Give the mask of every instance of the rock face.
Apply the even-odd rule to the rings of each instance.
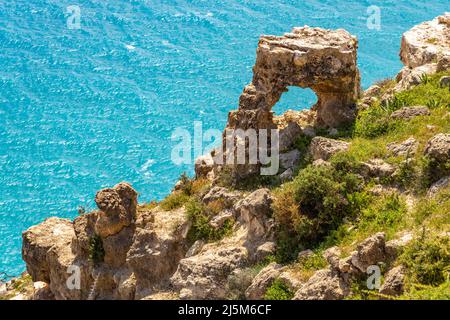
[[[256,129],[277,129],[271,108],[277,103],[283,92],[287,91],[289,86],[296,86],[304,88],[311,88],[317,95],[318,101],[313,108],[316,114],[316,120],[318,124],[335,127],[351,122],[355,117],[355,102],[359,93],[360,76],[357,66],[357,39],[344,30],[326,30],[318,28],[303,27],[293,29],[291,33],[280,36],[262,36],[259,41],[256,56],[256,62],[253,68],[253,78],[252,83],[246,86],[239,100],[239,109],[229,113],[228,122],[226,129]],[[236,176],[240,177],[258,172],[258,168],[241,165],[237,165],[233,167]],[[236,150],[229,148],[228,152],[233,155]],[[223,143],[225,149],[226,141],[225,137]]]
[[[419,24],[403,34],[401,45],[400,56],[401,60],[405,66],[397,76],[398,83],[395,89],[396,91],[408,89],[412,86],[420,83],[422,76],[445,70],[450,67],[450,13],[447,13],[430,21]]]

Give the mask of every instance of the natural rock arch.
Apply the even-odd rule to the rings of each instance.
[[[252,82],[244,88],[239,100],[239,109],[229,112],[228,123],[224,132],[223,149],[226,153],[236,156],[237,149],[226,146],[226,132],[233,131],[253,129],[258,132],[262,129],[279,129],[274,119],[272,108],[279,100],[288,87],[296,86],[302,88],[311,88],[317,96],[317,102],[312,108],[315,112],[316,117],[314,121],[317,126],[338,127],[354,120],[356,115],[356,101],[359,95],[360,83],[360,76],[357,64],[357,51],[358,43],[356,38],[343,29],[329,30],[306,27],[294,28],[292,32],[281,36],[262,36],[259,41],[257,49]],[[260,168],[258,164],[238,164],[234,163],[231,167],[234,178],[240,178],[258,173]],[[242,141],[248,146],[250,141]]]
[[[262,36],[259,41],[256,57],[256,62],[253,68],[253,81],[245,87],[244,91],[240,97],[238,110],[230,112],[227,128],[257,129],[266,128],[274,128],[272,109],[288,86],[297,86],[303,88],[310,88],[316,93],[318,101],[312,108],[317,111],[317,124],[326,126],[336,127],[354,120],[355,103],[358,96],[360,85],[360,77],[357,65],[357,49],[358,43],[356,38],[343,29],[333,30],[327,30],[319,28],[304,27],[295,29],[283,36]]]

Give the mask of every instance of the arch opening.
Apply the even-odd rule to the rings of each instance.
[[[308,88],[303,88],[295,86],[288,86],[287,89],[288,91],[283,93],[278,101],[272,108],[274,115],[279,116],[285,113],[289,109],[293,110],[298,111],[306,109],[310,109],[313,105],[317,103],[318,97],[312,89]]]

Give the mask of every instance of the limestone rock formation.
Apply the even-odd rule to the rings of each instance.
[[[437,17],[431,21],[429,21],[419,24],[403,34],[401,44],[400,56],[401,60],[405,66],[397,77],[398,84],[395,89],[396,91],[408,89],[412,86],[421,82],[421,76],[426,75],[445,70],[450,67],[450,13],[445,13],[444,15]]]
[[[262,36],[259,41],[256,56],[256,62],[253,68],[253,78],[252,83],[246,86],[240,98],[238,110],[230,111],[226,129],[252,129],[256,130],[277,128],[271,109],[280,98],[283,92],[287,91],[289,86],[296,86],[304,88],[310,88],[316,93],[318,100],[313,109],[316,115],[316,122],[320,125],[336,127],[355,120],[355,103],[359,93],[360,76],[357,66],[357,39],[344,30],[328,30],[306,27],[295,28],[289,33],[282,36]],[[239,177],[258,173],[258,166],[239,164],[233,167],[235,175]],[[227,153],[234,155],[236,150],[228,146]],[[282,142],[282,148],[288,147],[289,142]],[[224,136],[223,146],[225,151],[226,141]],[[290,132],[287,136],[292,136]],[[294,126],[291,130],[295,131]]]

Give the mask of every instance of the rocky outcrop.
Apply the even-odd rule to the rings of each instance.
[[[414,27],[403,34],[401,44],[400,56],[401,60],[405,66],[397,76],[398,83],[395,89],[397,91],[409,89],[411,86],[419,84],[422,80],[423,75],[429,75],[450,68],[450,12],[429,21],[425,22]]]
[[[291,33],[280,36],[262,36],[259,41],[256,56],[256,62],[253,68],[253,78],[252,83],[246,86],[239,100],[239,109],[229,113],[228,122],[226,130],[244,130],[255,129],[258,133],[260,129],[277,129],[271,109],[278,101],[283,93],[287,91],[289,86],[296,86],[304,88],[311,88],[317,95],[318,101],[312,108],[316,116],[316,124],[336,127],[350,122],[355,119],[356,112],[355,103],[359,93],[360,76],[357,66],[357,39],[344,30],[326,30],[318,28],[303,27],[293,29]],[[258,166],[247,164],[238,164],[232,167],[235,176],[241,177],[260,172]],[[228,147],[227,154],[235,155],[237,149]],[[223,145],[226,150],[225,131]],[[283,148],[290,144],[282,142]],[[293,127],[288,130],[298,130]]]

